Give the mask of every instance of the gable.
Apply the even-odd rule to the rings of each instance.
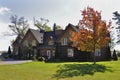
[[[38,34],[41,33],[37,30],[29,29],[25,35],[21,42],[21,45],[24,46],[29,44],[33,44],[31,45],[36,46],[36,44],[41,43],[42,43],[43,37],[42,39],[43,34]],[[41,35],[41,36],[40,37],[40,35]]]
[[[58,42],[60,43],[63,38],[67,38],[68,42],[69,42],[70,35],[71,35],[73,31],[78,31],[75,25],[74,27],[72,24],[68,24],[68,26],[66,26],[66,28],[64,32],[62,32],[64,33],[60,35],[57,41]]]

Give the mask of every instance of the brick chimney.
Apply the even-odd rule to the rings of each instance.
[[[56,23],[54,23],[53,28],[54,35],[55,35],[56,29]]]

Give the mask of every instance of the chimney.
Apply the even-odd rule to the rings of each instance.
[[[56,27],[56,23],[54,23],[53,27],[53,31],[55,35]]]

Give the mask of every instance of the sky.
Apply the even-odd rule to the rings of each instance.
[[[36,28],[33,25],[33,17],[37,18],[35,19],[46,18],[44,19],[49,19],[49,21],[48,25],[52,27],[54,23],[61,26],[63,28],[69,24],[70,23],[76,26],[81,18],[81,10],[85,9],[88,6],[94,8],[95,10],[102,11],[102,19],[107,21],[111,20],[112,22],[113,12],[118,11],[119,13],[120,9],[120,0],[0,0],[0,51],[5,50],[7,50],[10,45],[12,40],[15,39],[16,36],[6,36],[2,35],[6,32],[8,32],[11,30],[8,27],[8,26],[10,23],[10,16],[12,15],[16,15],[20,17],[23,16],[28,20],[31,28]],[[119,49],[119,45],[118,45],[114,48]]]

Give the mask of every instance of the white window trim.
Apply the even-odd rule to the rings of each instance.
[[[74,57],[74,50],[72,49],[68,49],[67,52],[67,56],[70,57]]]
[[[95,51],[95,56],[101,56],[100,50],[101,49]]]
[[[67,38],[62,38],[61,43],[61,45],[67,45],[67,41],[68,42]]]

